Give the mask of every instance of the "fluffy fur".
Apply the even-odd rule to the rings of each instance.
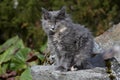
[[[71,19],[67,13],[66,14],[65,7],[63,7],[63,8],[57,11],[49,11],[43,8],[42,9],[42,26],[48,37],[48,47],[51,54],[51,56],[55,55],[55,61],[56,69],[62,71],[66,71],[71,70],[72,67],[75,66],[80,69],[89,68],[91,67],[91,63],[88,60],[90,59],[93,52],[93,37],[91,33],[88,29],[83,26],[82,25],[73,23]]]

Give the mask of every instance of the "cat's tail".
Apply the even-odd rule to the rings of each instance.
[[[113,59],[115,57],[116,58],[120,58],[120,46],[116,45],[111,48],[105,51],[103,51],[103,52],[98,54],[97,52],[96,55],[92,57],[88,60],[93,66],[94,67],[105,67],[105,61],[108,60]]]
[[[110,59],[114,57],[120,57],[120,46],[116,45],[114,46],[110,49],[105,51],[102,53],[104,61],[105,60]]]

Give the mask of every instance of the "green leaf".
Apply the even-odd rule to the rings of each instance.
[[[12,58],[13,54],[18,48],[17,48],[13,46],[9,48],[4,52],[4,53],[0,55],[0,65],[4,62],[6,62],[10,60]]]
[[[8,63],[6,64],[0,65],[0,75],[3,74],[5,74],[9,65]]]
[[[44,61],[45,58],[44,55],[40,54],[37,54],[37,57],[42,61]]]
[[[20,39],[13,45],[19,48],[25,48],[24,44],[23,43],[22,39]]]
[[[47,43],[45,43],[45,44],[41,46],[40,51],[43,52],[44,52],[47,47]]]
[[[31,49],[29,48],[24,48],[20,50],[16,53],[15,57],[20,60],[24,62],[27,60],[27,55],[30,53]]]
[[[21,80],[32,80],[32,77],[30,68],[29,67],[21,74],[20,79]]]
[[[0,47],[0,53],[4,51],[10,47],[11,45],[15,44],[18,39],[19,39],[18,36],[16,36],[8,40],[2,45]]]
[[[28,54],[30,53],[31,49],[27,48],[22,48],[24,49],[20,49],[16,54],[14,57],[13,59],[12,57],[11,69],[15,70],[24,69],[27,67],[26,61],[27,59]]]
[[[17,50],[21,49],[19,48],[24,48],[24,47],[23,43],[21,39],[17,40],[17,42],[6,50],[4,53],[0,55],[0,64],[3,64],[1,63],[6,62],[10,60],[15,53],[16,55]]]
[[[41,54],[38,52],[34,52],[34,53],[37,57],[39,59],[42,61],[44,61],[45,58],[43,54]]]

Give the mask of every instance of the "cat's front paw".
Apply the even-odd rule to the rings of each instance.
[[[77,71],[78,69],[78,68],[73,66],[69,69],[72,71]]]
[[[55,70],[63,72],[66,72],[68,70],[62,66],[57,66],[59,67],[55,67]]]

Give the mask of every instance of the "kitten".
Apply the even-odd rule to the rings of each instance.
[[[66,12],[65,7],[64,7],[57,11],[49,11],[43,8],[42,9],[42,25],[43,29],[47,35],[48,37],[48,47],[51,54],[51,56],[55,56],[55,60],[56,70],[65,71],[71,70],[72,67],[75,66],[79,68],[80,69],[84,69],[89,68],[93,65],[88,61],[90,59],[93,52],[94,43],[93,37],[91,33],[88,29],[83,26],[82,25],[73,23],[73,22],[69,16]]]

